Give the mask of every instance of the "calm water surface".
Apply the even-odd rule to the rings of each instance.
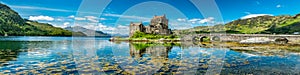
[[[248,51],[234,50],[223,48],[208,48],[192,45],[179,46],[177,45],[150,45],[136,44],[125,42],[109,42],[107,38],[79,37],[0,37],[0,74],[73,74],[136,74],[140,75],[149,74],[176,74],[180,75],[185,74],[254,74],[300,74],[300,53],[283,51],[275,51],[266,55],[263,51],[259,52],[255,51]]]

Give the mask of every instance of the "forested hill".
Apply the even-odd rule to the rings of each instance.
[[[175,30],[174,32],[182,34],[201,33],[220,32],[232,33],[243,34],[284,34],[290,34],[299,33],[300,31],[300,14],[298,14],[294,16],[287,15],[275,16],[261,16],[245,19],[239,19],[228,23],[224,25],[205,26],[194,27],[194,28],[183,30]]]
[[[41,23],[34,21],[26,20],[22,18],[19,14],[6,5],[0,3],[0,36],[8,35],[9,36],[72,36],[72,32],[64,29],[62,28],[55,27],[49,24]],[[80,32],[74,32],[74,35],[83,36],[85,36],[86,35]]]

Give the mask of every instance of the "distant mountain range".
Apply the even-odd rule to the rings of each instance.
[[[200,26],[189,29],[181,30],[174,30],[173,32],[177,34],[186,34],[205,33],[215,32],[218,33],[229,33],[248,34],[293,34],[298,33],[299,35],[300,29],[300,14],[298,14],[294,16],[285,15],[277,16],[260,16],[251,18],[243,19],[239,19],[228,23],[224,25],[218,24],[220,25],[208,26]]]
[[[80,32],[74,32],[67,30],[66,30],[62,28],[55,27],[49,24],[36,22],[37,21],[32,21],[24,19],[16,12],[6,5],[0,3],[0,36],[70,36],[74,35],[81,36],[86,36],[86,35]]]
[[[64,29],[75,32],[81,32],[88,36],[110,36],[110,35],[101,31],[97,31],[93,30],[78,26],[73,26],[75,27],[68,27],[64,28]]]
[[[55,27],[49,24],[44,23],[40,23],[36,21],[32,21],[30,20],[24,19],[16,12],[6,5],[0,3],[0,36],[111,36],[107,34],[102,32],[103,31],[96,31],[88,29],[81,27],[75,26],[77,27],[68,27],[64,29],[63,28]],[[96,34],[93,34],[94,33]]]

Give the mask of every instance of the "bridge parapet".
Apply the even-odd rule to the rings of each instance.
[[[284,38],[288,40],[291,43],[296,43],[300,44],[300,35],[278,35],[262,34],[195,34],[191,35],[184,35],[182,39],[182,41],[195,41],[195,38],[198,38],[198,41],[200,38],[200,42],[203,37],[207,37],[211,38],[211,41],[216,41],[216,39],[219,39],[219,41],[228,42],[240,42],[240,41],[249,39],[254,38],[267,38],[273,41],[276,41],[276,39],[280,39]]]

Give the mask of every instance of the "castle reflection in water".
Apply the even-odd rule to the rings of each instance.
[[[132,45],[134,44],[130,44],[130,54],[132,57],[139,58],[144,56],[142,55],[151,55],[151,57],[155,58],[159,58],[163,57],[164,58],[168,58],[168,53],[171,51],[172,47],[173,46],[167,47],[169,46],[153,46],[141,49],[137,49]]]

